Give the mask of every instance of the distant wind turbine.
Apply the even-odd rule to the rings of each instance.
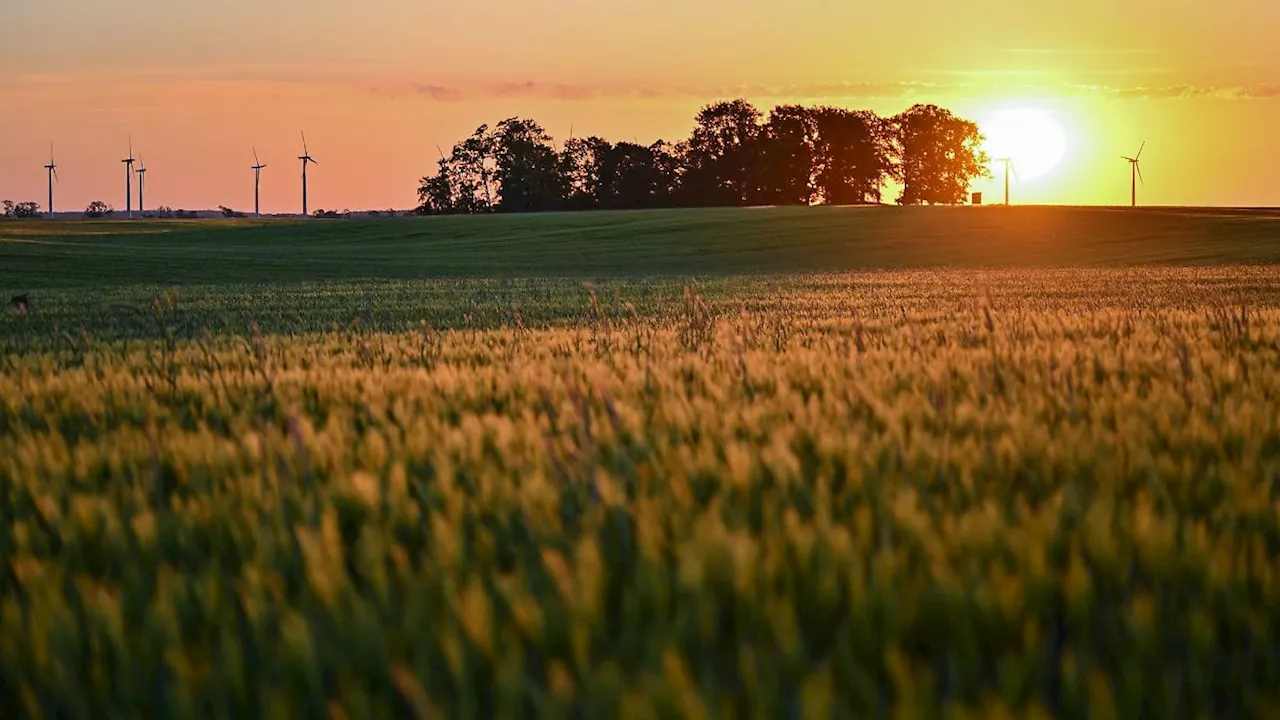
[[[259,201],[260,171],[267,166],[261,163],[256,152],[256,146],[254,149],[255,165],[251,167],[254,171],[255,180],[254,181],[254,200],[255,216],[260,216]],[[305,163],[304,165],[304,215],[305,213]]]
[[[144,214],[145,210],[144,194],[145,176],[147,169],[144,161],[139,161],[139,168],[135,171],[138,181],[138,194],[139,198],[138,209],[140,215]]]
[[[129,140],[129,156],[121,161],[126,165],[126,210],[128,219],[132,219],[133,215],[132,210],[132,203],[131,199],[133,167],[135,160],[133,156],[132,147],[131,134]]]
[[[1131,164],[1131,207],[1136,207],[1136,190],[1139,180],[1145,187],[1145,180],[1142,176],[1140,165],[1140,159],[1145,147],[1145,142],[1144,140],[1136,156],[1132,157],[1122,156],[1122,158]]]
[[[1014,177],[1020,181],[1016,168],[1011,157],[1005,157],[1003,158],[996,158],[995,162],[1004,163],[1004,202],[1006,206],[1010,205],[1010,171],[1012,170]]]
[[[54,196],[53,189],[54,183],[57,178],[55,157],[52,142],[50,145],[50,163],[44,167],[47,171],[48,183],[48,214],[52,217],[54,210]]]
[[[308,216],[307,189],[307,168],[308,164],[318,164],[318,162],[311,157],[308,152],[304,131],[302,134],[302,141],[304,148],[304,154],[298,158],[302,164],[302,206],[303,216]]]

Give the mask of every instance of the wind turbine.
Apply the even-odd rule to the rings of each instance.
[[[1131,164],[1131,207],[1136,207],[1136,190],[1139,180],[1145,187],[1145,180],[1142,176],[1140,165],[1140,158],[1145,147],[1145,142],[1144,140],[1137,155],[1133,157],[1122,156],[1122,158]]]
[[[303,131],[302,136],[302,140],[304,148],[304,154],[298,158],[302,164],[302,208],[304,217],[308,215],[307,194],[307,168],[308,164],[319,164],[309,154],[305,138],[305,134]]]
[[[254,171],[255,178],[254,183],[255,187],[254,191],[255,199],[255,216],[260,216],[259,205],[259,197],[260,175],[261,170],[265,168],[265,164],[260,163],[255,146],[254,150],[255,164],[252,168]],[[304,165],[304,214],[305,212],[305,163]]]
[[[129,141],[129,156],[121,161],[126,165],[126,212],[129,219],[133,217],[131,200],[133,167],[135,160],[132,151],[131,135]]]
[[[1010,182],[1009,177],[1011,169],[1014,177],[1020,181],[1016,168],[1011,157],[1005,157],[1003,158],[997,158],[993,161],[1004,164],[1004,202],[1006,206],[1010,206]]]
[[[145,175],[147,171],[144,160],[139,162],[140,167],[135,172],[138,180],[139,200],[138,211],[141,216],[145,211],[144,192]]]
[[[45,166],[48,178],[48,203],[47,207],[49,216],[52,217],[54,210],[53,188],[54,182],[57,178],[56,165],[54,158],[53,144],[51,142],[50,149],[50,163]]]

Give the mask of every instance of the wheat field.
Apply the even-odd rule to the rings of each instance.
[[[0,395],[0,716],[17,717],[1135,718],[1274,717],[1280,710],[1280,283],[1270,265],[1202,268],[864,272],[758,279],[728,287],[561,283],[555,297],[573,297],[574,312],[544,320],[535,292],[476,323],[463,305],[451,327],[425,322],[351,323],[288,333],[184,321],[189,295],[157,294],[151,307],[83,311],[97,322],[81,329],[65,307],[57,328],[34,317],[4,319]]]

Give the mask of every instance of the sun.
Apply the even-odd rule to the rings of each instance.
[[[1066,134],[1061,124],[1047,110],[1025,107],[1001,110],[993,114],[987,122],[982,123],[981,129],[986,138],[984,148],[992,160],[993,169],[998,175],[1003,172],[1003,164],[997,161],[1003,158],[1010,158],[1018,177],[1023,180],[1031,180],[1045,175],[1054,169],[1064,157],[1066,150]]]

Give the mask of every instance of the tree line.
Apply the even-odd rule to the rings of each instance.
[[[509,118],[493,126],[483,125],[440,157],[436,173],[420,180],[418,214],[459,214],[604,209],[881,203],[888,183],[901,184],[898,204],[954,204],[966,202],[971,180],[990,175],[978,125],[935,105],[917,105],[893,117],[881,117],[872,112],[825,106],[781,105],[767,116],[743,99],[710,104],[698,113],[690,137],[675,144],[661,140],[650,145],[609,141],[599,137],[571,138],[557,149],[551,136],[533,119]]]

